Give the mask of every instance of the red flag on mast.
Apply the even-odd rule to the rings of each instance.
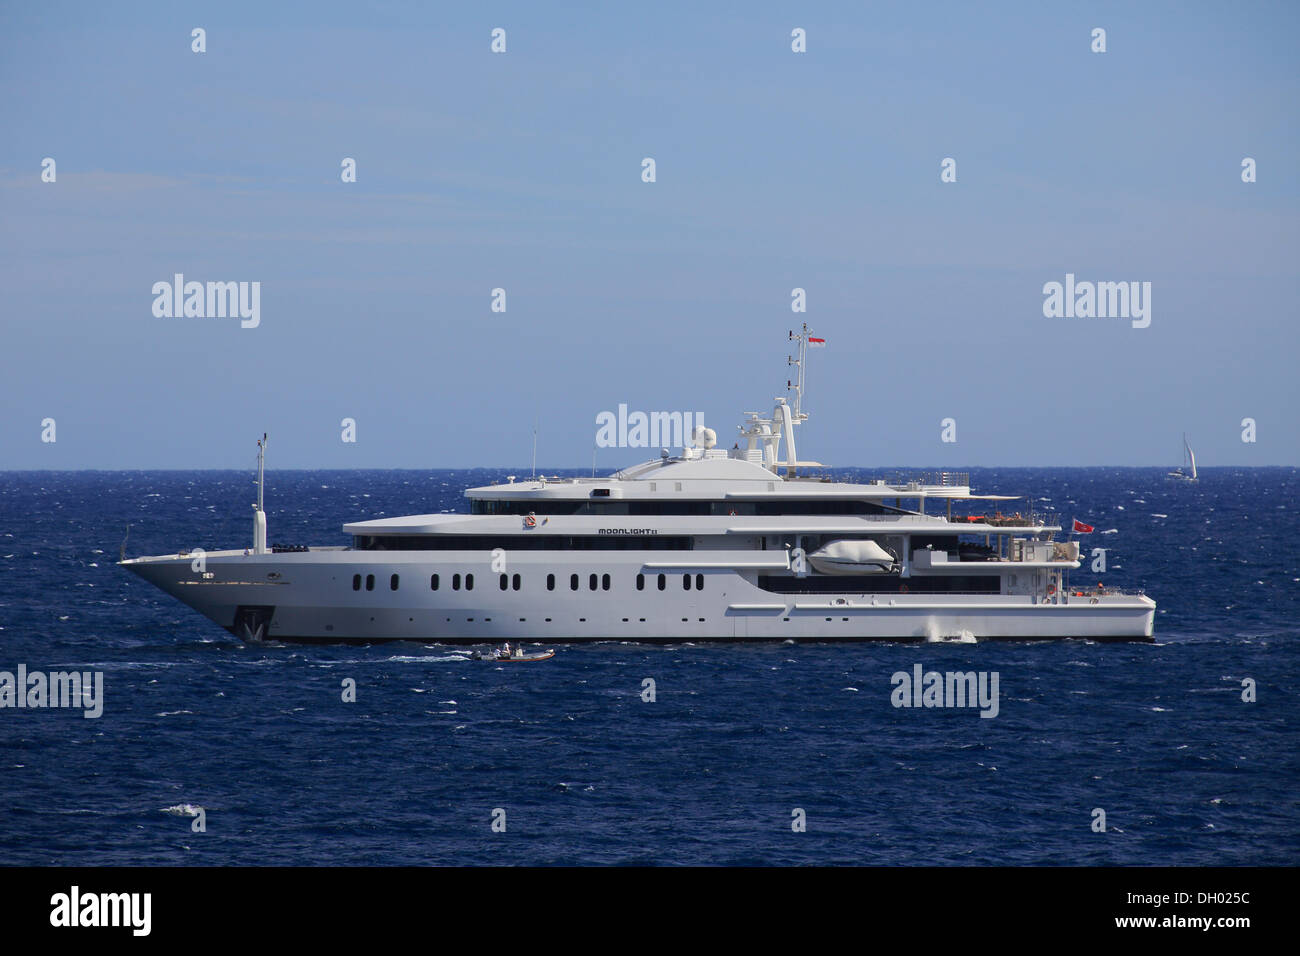
[[[1091,533],[1095,530],[1093,526],[1082,523],[1076,517],[1073,521],[1073,526],[1072,531],[1075,533]]]

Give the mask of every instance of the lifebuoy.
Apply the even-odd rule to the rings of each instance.
[[[1047,593],[1049,596],[1055,594],[1057,590],[1055,584],[1049,584],[1047,588]]]
[[[536,526],[536,518],[533,514],[528,514],[524,519],[524,527],[531,528]]]

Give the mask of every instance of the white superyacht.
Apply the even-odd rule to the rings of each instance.
[[[809,417],[802,409],[809,333],[806,327],[789,335],[798,348],[792,400],[778,398],[769,418],[749,412],[733,449],[718,448],[713,429],[697,428],[690,445],[602,478],[544,477],[468,489],[469,513],[416,515],[345,524],[352,546],[269,549],[262,497],[262,442],[252,548],[125,559],[119,563],[248,642],[372,642],[402,640],[466,643],[591,641],[940,640],[1067,638],[1150,640],[1156,604],[1143,593],[1069,583],[1069,573],[1080,567],[1078,542],[1054,540],[1061,529],[1052,515],[986,513],[1012,497],[972,494],[966,474],[954,473],[854,484],[821,478],[818,463],[798,460],[794,429]]]

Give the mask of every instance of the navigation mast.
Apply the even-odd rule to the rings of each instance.
[[[788,380],[787,387],[794,389],[795,395],[793,409],[794,418],[799,421],[805,421],[808,416],[802,412],[802,400],[805,388],[805,376],[808,341],[810,331],[804,322],[800,333],[796,334],[791,330],[789,334],[790,341],[798,341],[798,360],[788,355],[788,364],[797,366],[798,370],[797,375],[793,383]]]
[[[808,414],[802,410],[802,401],[806,385],[806,371],[807,351],[811,333],[805,322],[798,333],[789,331],[789,341],[798,342],[798,359],[788,355],[788,365],[797,366],[798,372],[794,379],[787,379],[787,389],[795,392],[793,406],[786,397],[777,397],[771,418],[764,419],[754,412],[747,412],[745,424],[739,427],[740,435],[746,445],[745,453],[736,452],[739,458],[761,449],[762,464],[776,474],[784,467],[786,477],[794,477],[800,464],[795,446],[794,427],[808,419]],[[781,459],[780,448],[783,439],[785,443],[785,459]]]
[[[268,436],[264,433],[263,438],[257,442],[258,448],[257,501],[255,505],[254,532],[254,539],[253,554],[267,554],[267,523],[264,508],[264,462],[265,450],[268,443]]]

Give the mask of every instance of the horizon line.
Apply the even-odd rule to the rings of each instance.
[[[1135,465],[1102,463],[1087,465],[974,465],[950,466],[924,465],[849,465],[825,466],[824,471],[855,469],[861,470],[880,469],[896,470],[965,471],[977,469],[1015,468],[1020,469],[1043,468],[1074,469],[1113,468],[1139,470],[1171,468],[1166,464],[1151,464]],[[79,473],[212,472],[244,473],[255,472],[255,468],[231,468],[209,467],[184,468],[170,467],[122,468],[83,467],[77,468],[22,468],[0,469],[0,474]],[[468,466],[416,466],[394,467],[372,466],[330,467],[290,467],[267,469],[268,474],[291,472],[411,471],[416,472],[440,471],[505,470],[516,466],[492,465]],[[1300,464],[1279,464],[1268,463],[1247,465],[1214,465],[1198,466],[1198,472],[1233,469],[1300,468]],[[552,469],[539,468],[538,473],[547,470],[557,474],[563,472],[582,472],[585,476],[588,469],[571,467]],[[614,477],[607,469],[601,469],[604,473],[593,476],[599,478]],[[533,476],[516,476],[519,481],[535,480]]]

